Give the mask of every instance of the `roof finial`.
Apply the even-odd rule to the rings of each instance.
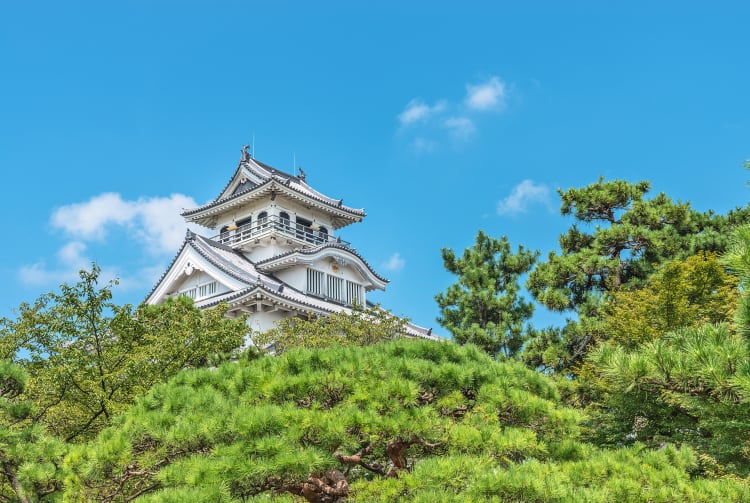
[[[251,155],[248,151],[250,145],[246,144],[247,145],[243,145],[241,152],[242,152],[241,157],[241,162],[247,162],[251,159]]]

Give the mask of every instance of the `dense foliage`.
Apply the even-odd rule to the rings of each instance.
[[[621,289],[611,293],[610,301],[606,304],[604,318],[604,338],[622,346],[631,348],[658,338],[673,330],[732,321],[737,308],[738,298],[738,277],[726,272],[713,253],[701,252],[684,260],[675,260],[664,263],[639,289]]]
[[[6,360],[0,360],[0,475],[4,481],[0,488],[0,501],[17,501],[24,503],[39,501],[52,495],[60,489],[61,477],[60,467],[65,450],[63,443],[50,435],[42,425],[27,421],[35,411],[32,403],[24,398],[28,377],[23,368]]]
[[[529,362],[545,361],[545,366],[558,371],[574,371],[606,329],[601,322],[605,303],[613,291],[640,287],[661,263],[675,259],[684,259],[701,251],[724,252],[731,228],[738,223],[750,222],[748,209],[737,209],[724,216],[693,210],[688,203],[676,202],[662,193],[650,199],[645,197],[650,188],[649,182],[630,183],[622,180],[600,181],[585,187],[560,191],[562,215],[572,216],[576,221],[569,230],[559,238],[560,253],[553,251],[530,272],[527,287],[536,299],[551,310],[575,313],[576,317],[563,330],[540,333],[540,338],[528,345],[533,354],[525,356]]]
[[[154,384],[183,369],[207,364],[212,356],[228,352],[240,346],[246,331],[244,319],[225,319],[223,309],[202,311],[194,307],[191,300],[184,298],[174,299],[160,306],[118,306],[111,302],[111,285],[97,286],[99,268],[94,267],[93,271],[80,271],[81,281],[73,285],[62,285],[61,292],[43,295],[32,305],[21,305],[17,320],[0,319],[0,357],[12,359],[25,368],[30,376],[25,396],[39,409],[34,419],[43,422],[51,431],[69,441],[81,436],[90,437],[107,424],[114,415],[128,407],[136,396],[145,392]]]
[[[224,355],[241,346],[246,330],[245,320],[224,318],[225,308],[202,311],[194,307],[191,300],[183,298],[174,299],[159,306],[117,306],[111,300],[111,284],[100,287],[98,283],[99,268],[95,267],[90,271],[81,271],[79,283],[61,286],[61,291],[44,294],[32,304],[21,304],[16,320],[0,319],[0,358],[13,364],[3,370],[16,369],[24,374],[22,402],[15,402],[13,420],[6,413],[3,422],[9,429],[17,459],[38,459],[37,468],[51,478],[55,470],[41,468],[57,463],[60,451],[57,445],[46,449],[48,434],[64,444],[83,441],[93,437],[119,413],[129,408],[137,396],[183,369],[199,367],[221,360]],[[39,485],[39,476],[30,476],[25,493],[31,494],[29,487]],[[46,489],[57,489],[59,479],[46,481]],[[12,477],[6,473],[6,483],[13,485]],[[28,447],[22,449],[15,439]],[[14,487],[16,497],[23,499]]]
[[[592,354],[592,358],[600,371],[607,389],[599,421],[600,442],[617,445],[629,441],[643,441],[654,446],[667,442],[677,442],[690,445],[716,461],[716,470],[746,475],[750,470],[750,352],[746,339],[732,333],[726,325],[706,325],[700,328],[681,329],[629,351],[621,346],[604,345]]]
[[[527,323],[533,312],[533,304],[523,299],[519,294],[519,277],[530,271],[539,253],[527,250],[522,246],[513,254],[508,238],[494,239],[479,231],[474,246],[465,249],[460,258],[450,248],[443,248],[442,253],[445,268],[458,277],[457,283],[450,285],[446,292],[437,294],[436,299],[442,315],[438,318],[439,323],[449,330],[454,340],[460,344],[474,343],[492,355],[515,356],[522,347],[528,335]]]
[[[579,442],[581,413],[561,405],[554,384],[548,379],[518,363],[497,363],[475,347],[425,341],[401,340],[363,348],[337,346],[314,350],[296,350],[250,362],[226,364],[217,369],[186,372],[155,388],[90,445],[76,447],[66,461],[71,470],[66,495],[70,500],[126,501],[139,495],[139,501],[254,501],[266,496],[300,496],[312,502],[337,501],[344,496],[359,501],[545,501],[712,501],[749,497],[742,481],[693,480],[691,476],[698,468],[698,458],[688,449],[667,448],[654,452],[641,445],[612,452]]]
[[[253,343],[259,350],[279,354],[292,348],[321,348],[333,345],[349,345],[364,346],[401,337],[404,333],[407,320],[395,316],[378,306],[367,308],[355,305],[349,312],[343,311],[325,316],[307,318],[285,318],[277,322],[276,327],[266,332],[252,335]]]

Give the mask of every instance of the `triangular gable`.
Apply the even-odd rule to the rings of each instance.
[[[225,188],[215,200],[216,201],[222,200],[251,189],[265,182],[267,179],[261,177],[242,162],[238,167],[230,180],[227,184]]]
[[[217,289],[216,294],[245,289],[249,284],[230,275],[212,263],[202,255],[188,242],[183,247],[159,283],[145,301],[150,304],[158,304],[177,294],[184,285],[189,284],[191,276],[198,275],[215,280],[221,287]]]

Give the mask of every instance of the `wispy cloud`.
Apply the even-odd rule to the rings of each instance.
[[[91,265],[91,261],[84,255],[86,248],[86,244],[79,241],[72,241],[65,244],[57,253],[58,267],[54,268],[48,268],[45,261],[39,261],[33,264],[22,266],[19,272],[19,278],[24,284],[31,285],[43,285],[53,283],[69,282],[75,280],[78,276],[78,271],[82,269],[89,269]]]
[[[163,253],[173,251],[181,243],[184,236],[186,225],[180,214],[183,208],[197,206],[192,198],[179,194],[173,194],[167,197],[142,198],[130,201],[123,200],[119,193],[104,193],[82,203],[75,203],[58,208],[52,215],[51,222],[53,227],[60,229],[73,238],[88,241],[102,241],[110,228],[119,226],[126,228],[131,235],[145,244],[155,253]]]
[[[545,185],[540,183],[538,184],[529,179],[524,180],[513,189],[510,195],[499,201],[497,208],[497,212],[502,215],[523,213],[527,211],[529,207],[534,204],[543,204],[550,207],[550,189]]]
[[[412,99],[396,117],[399,124],[398,133],[408,139],[408,143],[416,153],[435,153],[441,144],[448,143],[457,147],[468,141],[479,129],[480,117],[490,111],[504,109],[507,92],[505,83],[497,76],[491,76],[482,82],[465,84],[466,93],[464,97],[457,96],[453,99],[441,99],[432,104],[418,98]]]
[[[382,265],[383,269],[393,272],[397,272],[402,270],[405,266],[406,262],[400,255],[400,253],[396,252],[384,263]]]
[[[58,251],[52,265],[43,260],[22,266],[17,273],[23,284],[38,286],[77,281],[80,269],[89,269],[94,260],[87,255],[89,243],[95,243],[100,246],[118,246],[107,242],[108,236],[116,229],[125,229],[126,239],[142,244],[141,248],[152,263],[125,275],[119,274],[116,266],[102,265],[101,279],[105,280],[118,279],[122,289],[141,288],[153,282],[165,265],[164,257],[174,254],[183,241],[187,225],[180,215],[182,209],[197,206],[192,198],[179,194],[173,194],[168,197],[141,198],[134,200],[125,200],[119,193],[103,193],[83,202],[66,205],[54,210],[50,219],[52,227],[61,231],[67,240]]]
[[[499,108],[504,105],[506,90],[505,84],[496,76],[492,76],[484,83],[474,85],[470,84],[466,84],[467,94],[465,101],[466,105],[471,109],[483,111]]]
[[[471,136],[476,131],[476,127],[471,119],[464,117],[449,117],[443,122],[443,126],[448,129],[453,137],[455,138],[464,140]]]
[[[411,124],[426,120],[432,116],[438,114],[444,110],[446,106],[445,101],[439,101],[432,106],[430,106],[418,99],[412,99],[407,105],[403,112],[398,117],[399,121],[402,125],[407,126]]]

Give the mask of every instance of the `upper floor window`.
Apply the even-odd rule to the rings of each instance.
[[[357,303],[364,304],[364,289],[360,284],[313,269],[307,269],[307,292],[349,305]]]

